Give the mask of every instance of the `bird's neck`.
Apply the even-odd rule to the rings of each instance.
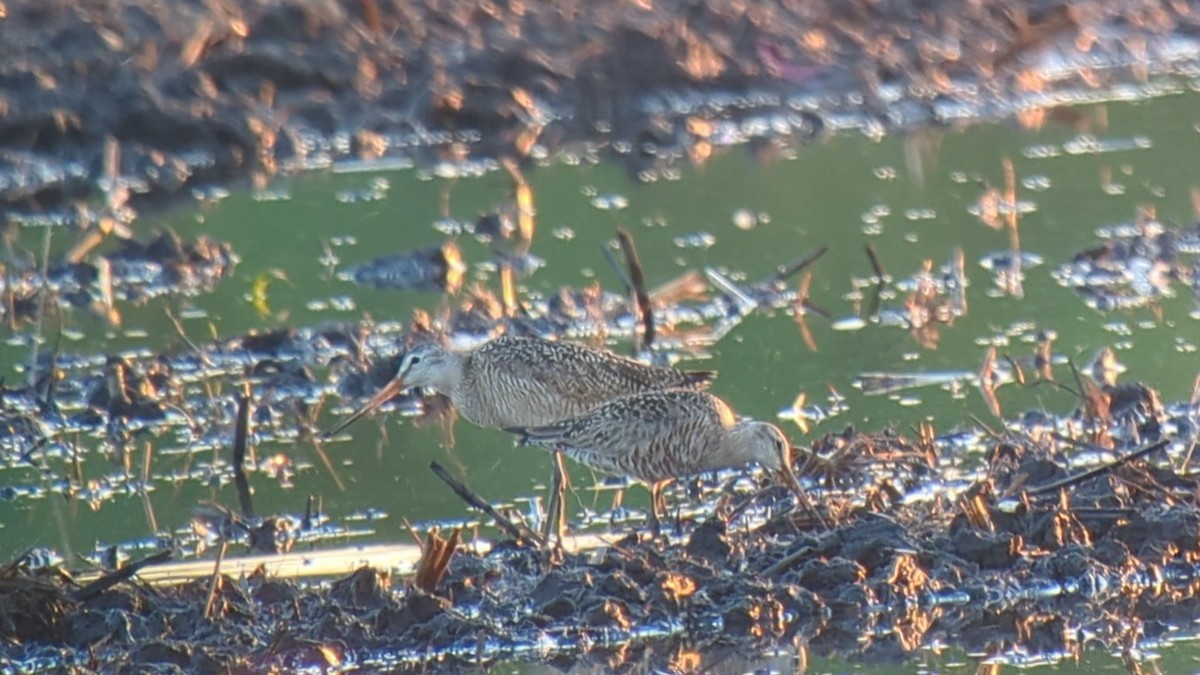
[[[719,449],[719,460],[723,466],[734,466],[743,464],[748,461],[747,451],[753,431],[752,427],[744,423],[737,423],[729,431]]]
[[[453,400],[461,389],[464,377],[464,371],[469,357],[449,352],[447,356],[447,367],[439,370],[435,381],[431,383],[430,387],[447,396]]]

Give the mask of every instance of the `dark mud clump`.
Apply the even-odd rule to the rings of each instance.
[[[453,295],[460,289],[467,268],[458,245],[452,239],[441,244],[400,254],[382,257],[351,266],[339,274],[340,278],[362,285],[378,289],[411,289],[427,291],[437,291]]]
[[[1200,298],[1200,224],[1194,224],[1188,227],[1175,227],[1148,216],[1135,221],[1106,226],[1096,230],[1101,241],[1096,245],[1078,253],[1068,262],[1059,265],[1053,274],[1060,285],[1073,289],[1089,307],[1101,311],[1123,311],[1152,305],[1174,295],[1176,287],[1182,287]]]

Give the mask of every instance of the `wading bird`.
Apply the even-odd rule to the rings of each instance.
[[[725,402],[708,392],[677,390],[640,393],[612,400],[580,416],[547,425],[510,427],[506,430],[518,435],[518,443],[540,446],[561,452],[598,471],[628,476],[648,484],[652,494],[651,524],[657,533],[660,516],[666,510],[661,490],[675,478],[756,462],[778,475],[804,505],[809,504],[791,468],[791,445],[778,427],[762,421],[740,420]]]
[[[394,378],[352,415],[325,435],[330,437],[376,409],[406,388],[421,387],[447,395],[464,418],[477,425],[496,428],[543,425],[580,415],[616,397],[650,391],[706,388],[717,374],[713,371],[684,371],[647,365],[613,353],[567,342],[553,342],[538,338],[502,336],[470,352],[454,352],[434,343],[419,345],[405,354]]]
[[[717,374],[713,371],[684,371],[647,365],[613,353],[567,342],[554,342],[538,338],[502,336],[470,352],[454,352],[434,343],[419,345],[405,354],[394,378],[358,410],[324,436],[333,436],[409,387],[424,387],[446,395],[465,419],[479,426],[497,428],[542,426],[581,415],[615,398],[645,392],[677,389],[703,390]],[[562,509],[561,491],[566,477],[557,454],[549,523],[561,529]]]

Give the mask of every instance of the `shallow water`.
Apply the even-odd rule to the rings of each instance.
[[[811,301],[832,315],[805,317],[818,351],[808,349],[794,318],[783,311],[755,313],[709,350],[712,359],[683,361],[680,365],[721,371],[713,390],[743,414],[774,420],[803,393],[809,405],[846,410],[812,424],[811,435],[846,427],[908,429],[927,419],[942,433],[973,424],[971,415],[1000,426],[975,386],[910,388],[890,395],[866,396],[853,385],[861,373],[977,372],[989,344],[1017,358],[1031,354],[1038,331],[1056,332],[1055,352],[1085,368],[1103,347],[1113,347],[1128,379],[1145,380],[1169,402],[1189,397],[1196,377],[1197,301],[1184,286],[1153,309],[1100,313],[1050,276],[1055,267],[1098,241],[1096,228],[1134,219],[1139,206],[1152,206],[1163,222],[1191,225],[1200,109],[1194,94],[1079,109],[1086,132],[1053,123],[1038,132],[1000,124],[872,140],[848,133],[797,149],[794,157],[771,161],[736,147],[676,179],[637,185],[611,164],[560,164],[527,172],[537,207],[538,233],[531,252],[547,262],[521,285],[537,293],[597,282],[612,291],[621,283],[600,252],[620,225],[633,232],[652,287],[688,269],[713,266],[737,282],[762,279],[783,263],[826,245],[830,251],[812,267]],[[510,179],[500,170],[475,179],[446,180],[411,171],[310,174],[276,185],[270,198],[243,193],[161,220],[142,218],[139,233],[159,224],[173,226],[185,239],[201,233],[231,243],[243,261],[211,294],[153,299],[141,306],[119,305],[124,320],[118,329],[80,309],[67,315],[61,354],[186,351],[165,310],[179,317],[191,340],[200,344],[248,331],[362,318],[406,321],[415,307],[436,312],[446,301],[431,292],[366,290],[330,272],[381,255],[439,243],[447,238],[433,226],[446,217],[467,221],[512,197]],[[317,495],[331,522],[346,526],[353,541],[408,539],[404,523],[462,519],[465,506],[426,469],[436,459],[492,500],[544,495],[550,465],[537,449],[514,448],[507,434],[457,424],[454,448],[446,448],[435,428],[418,428],[391,413],[356,424],[348,441],[327,444],[329,467],[310,443],[257,446],[259,459],[282,452],[297,468],[289,479],[251,472],[257,512],[303,514],[308,495]],[[145,500],[133,492],[89,502],[45,494],[42,474],[11,461],[0,483],[31,488],[0,503],[0,558],[37,546],[82,556],[115,542],[148,539],[157,532],[187,529],[194,505],[207,499],[232,506],[238,501],[230,481],[154,480]],[[862,247],[870,242],[891,278],[909,278],[927,258],[942,266],[960,246],[966,259],[968,313],[940,330],[935,349],[903,328],[851,320],[869,313],[870,297],[853,282],[873,273]],[[1020,218],[1021,248],[1045,260],[1025,270],[1024,298],[1004,297],[980,261],[1009,247],[1007,233],[986,227],[971,211],[983,193],[981,181],[1003,187],[1002,159],[1011,158],[1027,210]],[[1054,387],[1008,385],[997,392],[1005,419],[1031,409],[1067,415],[1077,404],[1070,394]],[[169,435],[152,439],[154,476],[164,476],[211,457],[212,450],[191,452]],[[607,509],[612,490],[593,490],[590,472],[574,466],[577,495],[569,508]],[[465,235],[459,239],[469,269],[467,281],[497,287],[496,275],[483,271],[488,249]],[[20,381],[28,345],[0,346],[5,377]],[[120,471],[97,452],[78,466],[86,480]],[[19,242],[35,252],[41,248],[41,232],[25,232]],[[624,504],[643,509],[648,494],[635,487]],[[797,423],[784,419],[785,430],[799,443],[805,438]],[[905,294],[893,292],[881,304],[900,309]],[[69,461],[50,465],[51,472],[66,472]],[[56,233],[56,250],[69,243]]]

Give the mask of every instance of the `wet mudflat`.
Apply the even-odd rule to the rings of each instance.
[[[865,668],[923,661],[948,645],[968,664],[1052,664],[1102,653],[1132,669],[1189,653],[1200,520],[1193,466],[1198,419],[1194,333],[1200,245],[1193,200],[1195,52],[1187,16],[1168,6],[974,8],[960,14],[891,7],[906,24],[808,6],[744,18],[654,6],[608,15],[588,4],[577,26],[620,38],[565,57],[543,31],[486,37],[486,45],[541,44],[555,67],[524,86],[525,66],[494,72],[469,38],[481,17],[412,15],[393,49],[443,62],[410,61],[390,101],[410,101],[401,130],[362,121],[389,109],[370,95],[375,44],[369,37],[395,17],[365,3],[357,38],[322,42],[313,69],[347,67],[339,49],[362,52],[353,86],[329,86],[341,71],[300,83],[254,65],[293,42],[270,21],[301,21],[319,35],[345,24],[285,4],[254,6],[166,44],[163,59],[146,57],[115,90],[190,64],[199,88],[164,91],[217,108],[130,106],[162,127],[81,110],[55,133],[16,133],[8,220],[13,242],[6,263],[0,550],[13,560],[0,573],[3,657],[28,669],[56,665],[86,670],[452,669],[534,663],[575,671],[654,667],[681,672],[850,660]],[[646,536],[644,490],[575,469],[571,529],[579,535],[560,556],[538,542],[548,470],[539,451],[512,449],[510,437],[456,423],[444,399],[410,391],[387,404],[384,415],[324,442],[319,434],[390,379],[406,347],[433,338],[468,347],[505,331],[592,342],[658,362],[721,370],[715,388],[744,414],[783,421],[797,446],[794,468],[819,508],[814,515],[753,471],[691,477],[673,486],[666,538]],[[126,55],[125,25],[62,6],[12,17],[67,34],[94,32],[95,66]],[[285,103],[295,115],[230,152],[228,133],[176,134],[196,123],[256,127],[254,114]],[[438,460],[508,519],[515,537],[466,505],[427,468]],[[652,324],[647,322],[615,226],[629,230],[640,252]],[[345,553],[313,581],[292,580],[273,560],[306,564],[340,546]],[[864,26],[946,37],[952,22],[971,41],[890,43]],[[35,89],[77,73],[52,60],[12,76]],[[191,190],[201,206],[160,220],[137,212]],[[660,73],[617,67],[640,46],[672,58]],[[63,85],[37,96],[22,90],[21,105],[79,108]],[[547,9],[494,8],[499,26],[538,25]],[[268,182],[276,169],[325,167],[334,175]],[[258,102],[215,72],[232,58]],[[374,557],[364,542],[404,542],[404,554]],[[1006,119],[957,135],[929,125]],[[225,185],[253,174],[260,190],[228,195]],[[170,18],[151,14],[140,25],[152,34]],[[1135,104],[1058,106],[1124,98]]]
[[[166,588],[124,584],[103,590],[73,584],[57,570],[27,571],[15,562],[0,573],[0,591],[10,609],[4,635],[21,643],[27,664],[116,659],[130,669],[149,667],[211,672],[343,668],[457,668],[511,659],[545,659],[560,669],[648,664],[673,671],[708,672],[735,653],[752,653],[777,643],[801,649],[790,660],[832,655],[864,664],[898,664],[932,644],[954,645],[977,661],[1031,665],[1069,659],[1095,649],[1119,654],[1135,669],[1148,648],[1184,636],[1200,610],[1194,596],[1200,513],[1193,501],[1198,481],[1153,461],[1108,462],[1103,471],[1068,473],[1063,453],[1080,449],[1014,433],[988,440],[987,475],[929,501],[904,499],[938,472],[940,446],[935,439],[849,433],[828,435],[813,444],[806,475],[844,495],[823,499],[827,529],[777,503],[756,515],[725,494],[716,513],[701,524],[680,524],[670,545],[629,536],[595,551],[553,557],[532,545],[500,541],[488,554],[441,555],[443,541],[432,535],[414,581],[405,582],[368,567],[322,586],[299,585],[264,574],[205,578]],[[1159,408],[1146,417],[1125,410],[1090,427],[1099,433],[1110,424],[1147,431],[1165,415]],[[1174,440],[1161,440],[1137,452],[1144,459],[1166,454]]]

